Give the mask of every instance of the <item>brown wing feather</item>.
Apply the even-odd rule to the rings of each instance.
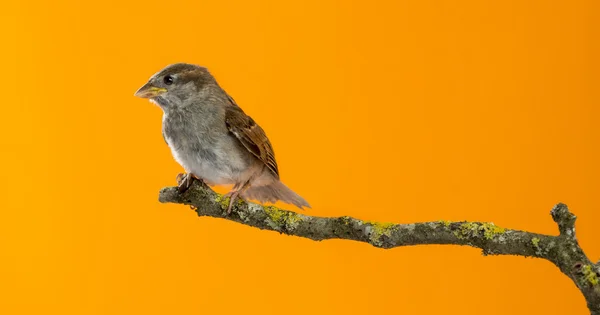
[[[226,108],[226,124],[229,131],[243,144],[245,148],[263,162],[277,179],[279,179],[278,167],[275,158],[273,149],[263,129],[250,117],[244,113],[242,109],[241,109],[230,96],[229,98],[232,105]]]

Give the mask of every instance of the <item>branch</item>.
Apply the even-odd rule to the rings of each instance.
[[[318,241],[328,239],[344,239],[364,242],[380,248],[389,248],[413,245],[437,244],[466,245],[482,249],[484,255],[513,255],[542,258],[552,262],[566,275],[571,279],[583,294],[592,315],[600,315],[600,261],[595,264],[589,260],[578,244],[574,227],[576,216],[570,212],[566,205],[559,203],[551,211],[552,218],[558,225],[560,234],[556,236],[502,228],[491,223],[481,222],[456,222],[442,221],[407,224],[399,224],[364,221],[347,216],[329,218],[304,215],[270,206],[263,206],[239,200],[234,206],[230,216],[224,214],[230,199],[224,199],[200,181],[194,181],[190,189],[180,194],[176,187],[163,188],[160,192],[159,201],[163,203],[174,203],[190,205],[199,215],[225,219],[261,229],[275,231]]]

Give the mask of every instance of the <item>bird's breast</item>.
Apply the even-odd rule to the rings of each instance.
[[[172,119],[168,116],[163,118],[163,131],[165,139],[170,149],[175,160],[188,172],[190,172],[201,178],[210,184],[216,185],[237,183],[240,179],[239,177],[249,166],[236,148],[235,144],[225,128],[221,129],[217,126],[207,126],[206,122],[198,121],[195,124],[177,119]]]

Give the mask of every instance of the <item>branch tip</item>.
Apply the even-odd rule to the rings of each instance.
[[[560,233],[561,235],[565,235],[569,237],[575,237],[575,227],[574,227],[576,219],[575,215],[569,211],[568,207],[563,203],[559,203],[554,206],[551,212],[552,217],[554,221],[558,224]]]
[[[177,195],[175,189],[172,187],[165,187],[160,190],[159,195],[159,202],[163,203],[172,202],[177,200]]]

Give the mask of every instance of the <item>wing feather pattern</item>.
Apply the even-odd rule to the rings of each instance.
[[[225,119],[228,130],[242,143],[245,148],[265,164],[272,174],[279,180],[279,173],[272,146],[264,131],[250,116],[246,115],[243,111],[230,96],[229,99],[232,104],[233,105],[226,108],[226,119]]]

